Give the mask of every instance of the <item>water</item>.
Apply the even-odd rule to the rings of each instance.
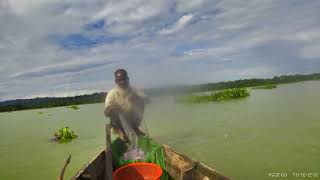
[[[149,128],[149,132],[157,141],[170,145],[178,151],[188,155],[197,160],[201,161],[235,179],[261,180],[266,179],[273,179],[268,174],[277,172],[288,173],[288,179],[300,179],[293,177],[292,173],[302,173],[307,172],[320,173],[320,112],[319,108],[320,100],[320,81],[310,81],[301,83],[280,85],[277,89],[252,91],[250,97],[245,99],[226,102],[198,104],[176,104],[171,97],[154,99],[152,104],[147,107],[145,115]],[[74,110],[63,107],[5,113],[0,113],[0,180],[25,179],[56,179],[69,153],[72,155],[71,162],[66,171],[66,179],[75,174],[77,170],[94,158],[96,154],[104,148],[105,140],[105,119],[103,115],[103,104],[92,104],[88,105],[81,105],[79,110]],[[56,144],[49,141],[55,131],[67,125],[79,135],[78,139],[68,144]],[[38,112],[45,112],[39,115]]]

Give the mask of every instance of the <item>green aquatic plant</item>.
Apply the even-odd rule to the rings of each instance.
[[[38,112],[39,115],[43,114],[43,112]]]
[[[250,92],[245,88],[229,88],[231,89],[227,89],[216,92],[214,92],[210,95],[212,96],[212,100],[217,101],[221,101],[233,99],[237,99],[246,97],[250,95]]]
[[[80,108],[76,105],[73,105],[66,107],[74,110],[76,110]]]
[[[60,143],[67,143],[78,137],[74,132],[69,130],[69,127],[64,127],[62,128],[58,131],[59,132],[54,133],[54,140]]]
[[[232,88],[223,90],[219,91],[210,93],[212,94],[206,95],[189,95],[177,97],[176,100],[178,102],[198,103],[204,102],[219,101],[223,101],[227,100],[243,98],[249,96],[250,96],[250,92],[245,88]]]
[[[277,88],[277,85],[273,84],[266,84],[268,85],[263,85],[254,87],[251,89],[272,89]]]

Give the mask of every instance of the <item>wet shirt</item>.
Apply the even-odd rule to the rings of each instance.
[[[118,105],[121,109],[121,111],[125,114],[127,119],[131,119],[141,121],[143,116],[145,103],[147,99],[148,98],[144,92],[135,88],[131,87],[125,90],[120,88],[117,86],[109,91],[108,92],[105,101],[105,108],[106,108],[113,105]]]

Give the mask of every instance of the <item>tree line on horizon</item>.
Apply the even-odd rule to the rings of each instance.
[[[298,82],[302,81],[315,80],[320,80],[320,73],[315,73],[313,74],[303,75],[299,74],[293,75],[286,75],[276,76],[270,79],[258,79],[256,78],[239,80],[205,84],[184,86],[169,87],[148,89],[145,91],[148,95],[152,96],[175,95],[184,93],[188,93],[218,90],[232,88],[240,88],[251,87],[269,84],[277,84]],[[0,102],[0,112],[8,112],[13,111],[30,109],[47,108],[53,107],[74,105],[96,103],[100,103],[104,102],[107,94],[106,92],[101,92],[88,95],[83,95],[71,97],[49,97],[29,99],[23,99],[11,100],[3,102]]]

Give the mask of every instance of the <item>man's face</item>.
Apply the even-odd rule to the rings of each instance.
[[[116,74],[115,81],[117,85],[121,88],[125,88],[124,89],[128,87],[129,81],[125,74],[120,72]]]

